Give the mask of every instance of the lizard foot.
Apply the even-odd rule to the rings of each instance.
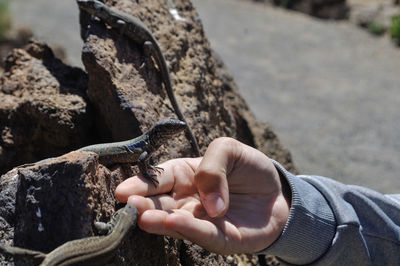
[[[159,183],[159,181],[155,178],[157,175],[152,173],[148,171],[147,170],[145,174],[143,174],[143,177],[150,181],[154,186],[155,187],[157,187]]]
[[[164,169],[161,167],[150,165],[149,164],[149,168],[158,173],[161,173]]]
[[[94,225],[97,230],[99,234],[103,235],[107,235],[112,231],[112,227],[111,225],[107,223],[101,222],[96,221],[95,223],[94,221]]]

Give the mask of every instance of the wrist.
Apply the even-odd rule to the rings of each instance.
[[[272,231],[268,238],[268,244],[263,248],[266,248],[270,246],[280,238],[285,228],[289,218],[290,211],[292,198],[292,194],[290,186],[284,174],[280,170],[280,169],[274,166],[276,173],[276,179],[280,185],[279,194],[276,199],[274,210],[272,216],[275,220]]]
[[[284,175],[274,166],[275,174],[274,172],[275,179],[278,184],[279,190],[275,196],[275,200],[273,209],[270,218],[269,227],[270,225],[270,233],[266,236],[264,244],[264,249],[274,244],[274,242],[278,241],[282,234],[285,228],[288,221],[290,212],[291,204],[291,198],[292,194],[289,183]]]
[[[277,171],[279,174],[280,181],[281,185],[281,190],[284,197],[287,203],[288,207],[289,211],[290,210],[292,198],[292,194],[290,186],[287,179],[286,178],[281,171],[280,172],[278,168]]]
[[[328,249],[331,244],[336,232],[336,221],[332,210],[328,202],[318,189],[301,177],[295,176],[287,171],[277,162],[273,161],[276,168],[283,176],[289,184],[291,194],[290,213],[283,231],[277,240],[264,250],[257,253],[262,254],[274,255],[291,264],[310,264],[323,254]]]

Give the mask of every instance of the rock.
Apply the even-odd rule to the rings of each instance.
[[[198,139],[202,152],[213,139],[223,136],[229,136],[240,140],[252,146],[269,145],[278,139],[274,136],[267,140],[263,134],[269,135],[272,130],[268,126],[257,122],[239,93],[235,84],[221,69],[211,51],[209,42],[204,35],[203,28],[193,7],[188,1],[184,1],[178,6],[179,14],[185,21],[175,19],[168,11],[169,7],[162,1],[154,1],[131,7],[121,0],[114,8],[130,13],[145,23],[154,34],[162,47],[170,72],[175,95],[188,122]],[[92,20],[88,20],[86,14],[81,14],[82,32],[85,41],[82,59],[89,76],[89,84],[88,95],[110,130],[114,140],[126,139],[133,134],[137,134],[137,125],[149,127],[161,118],[176,117],[161,82],[161,78],[154,63],[143,56],[142,47],[121,36],[118,31],[104,27],[102,23]],[[193,155],[188,141],[181,135],[173,145],[161,151],[162,157],[167,153],[171,157]],[[258,138],[266,140],[256,143]],[[284,150],[280,145],[277,149]]]
[[[176,117],[162,84],[158,66],[143,56],[143,49],[114,30],[82,13],[81,18],[81,34],[84,40],[83,60],[89,80],[83,71],[71,68],[54,59],[47,46],[36,43],[24,50],[17,50],[8,58],[6,71],[1,80],[3,94],[7,99],[1,112],[0,121],[3,125],[6,153],[13,155],[31,154],[29,158],[18,158],[20,162],[43,156],[52,157],[96,140],[115,141],[133,138],[162,118]],[[183,112],[198,139],[202,153],[213,139],[223,136],[230,136],[259,149],[271,157],[279,161],[291,171],[295,171],[290,153],[282,147],[276,135],[269,125],[257,121],[240,95],[231,75],[220,60],[211,50],[197,13],[189,0],[179,1],[174,8],[161,0],[143,1],[140,5],[127,0],[105,2],[109,5],[136,16],[148,26],[161,45],[171,74],[174,91]],[[11,170],[0,178],[0,202],[8,204],[1,211],[3,234],[10,243],[47,252],[69,239],[93,235],[92,221],[97,220],[107,221],[117,204],[113,195],[117,184],[135,173],[130,167],[122,165],[107,168],[98,163],[97,155],[77,151],[35,166]],[[110,265],[176,265],[187,264],[256,265],[260,263],[257,256],[249,255],[220,256],[206,251],[189,242],[148,234],[136,228],[111,261]],[[192,155],[191,145],[182,133],[156,153],[159,161]],[[29,121],[35,121],[33,126],[40,122],[40,127],[31,129],[35,134],[22,135],[21,131],[7,129],[25,125]],[[29,112],[20,112],[18,120],[13,117],[23,104],[30,106]],[[261,257],[261,261],[274,263],[274,259]],[[91,121],[95,121],[96,134],[94,139]],[[179,16],[169,11],[175,8]],[[94,106],[95,112],[90,112],[90,106]],[[41,149],[36,151],[36,143]],[[85,92],[88,87],[87,98]]]
[[[286,8],[302,12],[319,18],[328,19],[346,19],[348,16],[349,9],[346,3],[346,0],[271,0],[276,5],[282,6]]]
[[[67,66],[54,56],[51,49],[43,43],[33,41],[23,49],[16,49],[6,58],[5,71],[0,80],[0,170],[1,174],[17,165],[28,162],[33,162],[44,158],[62,154],[88,143],[90,136],[90,130],[92,126],[91,109],[86,101],[87,75],[80,69]]]
[[[32,31],[28,28],[24,27],[20,27],[20,28],[10,32],[5,38],[0,40],[0,76],[4,70],[5,64],[5,60],[8,54],[15,48],[21,48],[27,44],[33,35]]]
[[[118,183],[123,180],[111,175],[110,171],[98,163],[96,153],[82,152],[73,152],[57,158],[51,163],[17,169],[11,171],[1,177],[0,186],[0,202],[5,203],[0,206],[0,215],[2,219],[1,231],[7,233],[3,239],[8,241],[6,243],[41,251],[47,253],[67,241],[84,237],[93,234],[92,224],[94,220],[108,221],[115,208],[116,202],[114,195],[114,191]]]
[[[15,213],[16,205],[16,195],[19,181],[18,170],[14,169],[3,176],[1,176],[0,182],[0,230],[1,242],[9,245],[13,245],[14,233],[14,228],[16,221]],[[0,253],[0,262],[4,262],[6,266],[5,262],[9,261]]]
[[[109,172],[103,167],[98,167],[97,155],[84,152],[73,152],[60,157],[53,163],[45,165],[24,168],[19,170],[18,175],[20,180],[17,189],[16,202],[14,242],[15,246],[22,246],[47,252],[72,239],[76,239],[92,233],[92,221],[105,215],[110,216],[114,209],[112,192],[116,185],[116,180],[111,180]],[[28,230],[31,234],[25,234]]]

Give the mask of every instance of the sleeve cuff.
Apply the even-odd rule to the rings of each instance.
[[[291,207],[288,220],[280,237],[270,246],[266,249],[257,253],[261,254],[265,254],[277,256],[286,262],[294,264],[309,264],[321,257],[330,247],[336,232],[336,221],[332,210],[324,196],[312,185],[299,177],[297,177],[287,171],[278,162],[273,161],[275,166],[282,176],[286,178],[290,186],[292,194],[292,198]]]

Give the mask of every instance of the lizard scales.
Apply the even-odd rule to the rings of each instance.
[[[98,265],[108,259],[119,246],[130,230],[134,226],[135,226],[138,213],[136,207],[127,204],[124,208],[121,209],[117,212],[118,214],[117,220],[111,233],[106,236],[98,236],[85,238],[72,241],[65,243],[48,254],[40,266],[67,265],[78,263],[88,265]]]
[[[83,147],[77,150],[82,151],[88,151],[98,154],[100,163],[106,166],[110,166],[114,164],[122,163],[137,164],[142,176],[151,181],[154,186],[157,186],[158,182],[155,178],[156,175],[146,170],[150,169],[157,171],[160,169],[150,163],[151,156],[158,148],[169,140],[175,135],[187,128],[186,123],[177,119],[171,118],[165,120],[161,120],[154,124],[150,129],[139,136],[130,140],[108,143],[97,144]],[[48,158],[37,162],[25,164],[18,167],[28,167],[52,162],[56,158]]]
[[[196,139],[192,131],[180,109],[172,88],[170,76],[167,65],[159,44],[145,24],[135,17],[132,16],[123,12],[114,10],[97,0],[77,0],[79,8],[90,14],[99,18],[113,28],[118,29],[136,43],[143,45],[144,49],[154,58],[158,66],[168,97],[178,118],[187,124],[187,128],[185,131],[187,137],[190,141],[193,150],[196,156],[200,156],[199,147]]]
[[[0,243],[0,252],[38,264],[40,263],[40,266],[59,266],[75,264],[90,265],[102,265],[110,258],[127,236],[130,230],[136,225],[138,212],[135,206],[126,204],[124,208],[118,210],[114,215],[110,223],[109,224],[111,233],[105,236],[95,236],[69,241],[53,250],[53,251],[47,254],[38,251],[4,245]]]

